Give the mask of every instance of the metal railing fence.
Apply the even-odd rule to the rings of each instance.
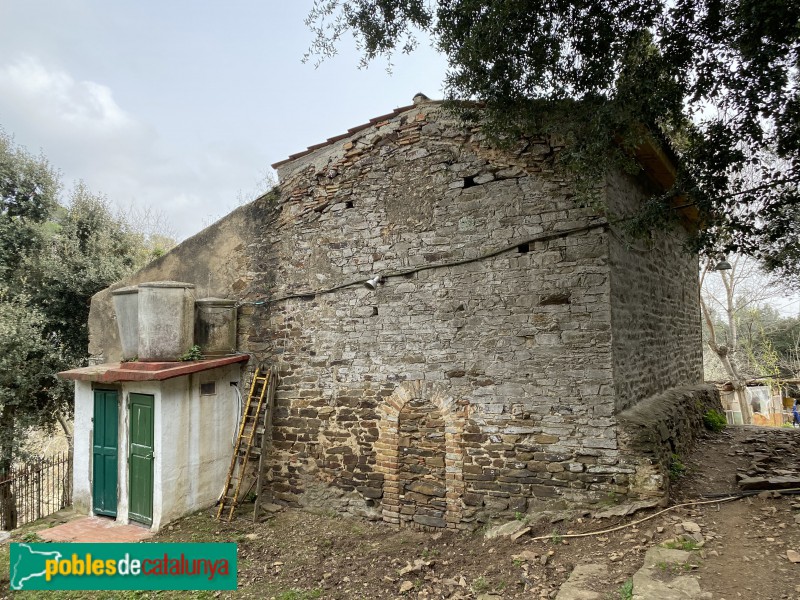
[[[63,452],[53,456],[30,460],[23,465],[12,467],[9,472],[0,475],[0,530],[9,530],[47,516],[72,504],[72,462],[69,452]]]

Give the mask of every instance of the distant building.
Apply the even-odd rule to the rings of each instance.
[[[754,379],[746,382],[745,393],[747,400],[750,404],[753,415],[753,424],[761,426],[775,426],[779,427],[792,422],[791,408],[793,404],[793,398],[786,385],[796,384],[798,380],[780,380],[774,381]],[[716,384],[719,390],[721,401],[729,425],[743,425],[743,420],[741,407],[730,382]]]

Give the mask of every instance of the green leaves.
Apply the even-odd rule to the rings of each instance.
[[[56,378],[56,372],[85,364],[88,342],[88,316],[91,296],[154,258],[155,242],[169,248],[173,242],[165,236],[146,236],[124,219],[113,214],[105,198],[92,192],[82,183],[77,184],[66,199],[59,197],[61,186],[58,176],[44,157],[33,157],[0,132],[0,318],[0,468],[11,453],[17,453],[24,428],[30,425],[47,425],[53,422],[57,411],[68,415],[71,411],[72,388]]]
[[[0,129],[0,215],[9,219],[23,218],[35,222],[40,222],[47,218],[50,212],[54,208],[59,187],[57,175],[44,157],[34,157],[14,145],[13,140]]]
[[[353,34],[364,50],[364,61],[411,48],[422,31],[448,57],[450,68],[446,80],[446,96],[452,100],[480,100],[485,105],[481,118],[487,133],[499,138],[555,132],[569,141],[558,157],[561,168],[573,179],[578,196],[589,202],[608,169],[631,171],[630,152],[637,131],[647,128],[680,156],[681,164],[675,186],[657,195],[646,209],[649,215],[617,215],[639,225],[639,233],[677,215],[668,205],[674,198],[688,196],[705,228],[693,241],[696,249],[711,251],[742,251],[758,258],[775,271],[800,282],[800,252],[794,243],[799,233],[800,168],[800,3],[793,0],[675,0],[616,1],[566,0],[441,0],[427,4],[410,0],[333,0],[316,4],[307,21],[318,36],[311,51],[323,56],[334,54],[336,43],[346,31]]]
[[[51,346],[43,334],[45,318],[41,312],[30,306],[28,297],[23,294],[11,295],[0,285],[0,424],[0,450],[0,470],[7,465],[5,460],[11,454],[16,454],[24,438],[21,433],[27,427],[44,423],[51,419],[59,384],[55,376],[59,355]]]
[[[336,54],[336,44],[343,34],[349,31],[353,32],[360,47],[364,53],[364,64],[381,56],[390,58],[393,51],[398,48],[404,52],[411,52],[416,46],[416,32],[429,28],[434,16],[425,0],[315,0],[306,22],[315,35],[311,50],[305,59],[313,55],[320,57],[330,57]]]

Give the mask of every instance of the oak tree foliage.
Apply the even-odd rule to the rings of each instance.
[[[668,145],[682,160],[675,186],[664,194],[655,194],[637,214],[615,216],[639,233],[662,225],[688,204],[696,208],[705,227],[693,239],[696,248],[710,252],[740,252],[756,257],[775,273],[800,281],[800,194],[800,95],[798,83],[800,64],[800,4],[794,0],[504,0],[317,0],[306,21],[316,36],[309,53],[322,59],[334,54],[343,35],[352,34],[362,50],[364,63],[399,52],[410,52],[425,38],[448,58],[449,67],[444,84],[446,98],[457,101],[481,101],[484,127],[499,138],[545,131],[557,133],[569,143],[558,159],[561,167],[572,173],[579,194],[587,201],[597,201],[595,181],[612,165],[636,172],[630,153],[646,133]],[[457,102],[461,113],[470,117],[467,103]]]
[[[59,371],[85,365],[87,360],[89,307],[91,296],[141,266],[162,252],[150,243],[150,239],[130,223],[114,214],[105,198],[92,192],[81,182],[64,196],[59,174],[43,156],[35,156],[15,144],[13,139],[0,130],[0,474],[9,467],[13,458],[24,453],[25,430],[30,427],[53,427],[59,416],[69,416],[72,411],[72,387],[54,376]]]

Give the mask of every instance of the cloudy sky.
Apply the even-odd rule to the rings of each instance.
[[[0,2],[0,127],[33,153],[43,153],[62,173],[67,189],[79,178],[118,206],[159,211],[179,239],[187,238],[237,206],[243,196],[251,195],[262,187],[270,164],[399,106],[409,104],[417,91],[439,98],[446,65],[444,58],[425,46],[410,56],[397,56],[390,76],[381,62],[359,71],[359,54],[353,44],[343,44],[339,55],[318,67],[301,61],[313,38],[303,21],[312,1],[242,0],[208,3],[185,0],[120,2],[97,0],[8,0]]]

